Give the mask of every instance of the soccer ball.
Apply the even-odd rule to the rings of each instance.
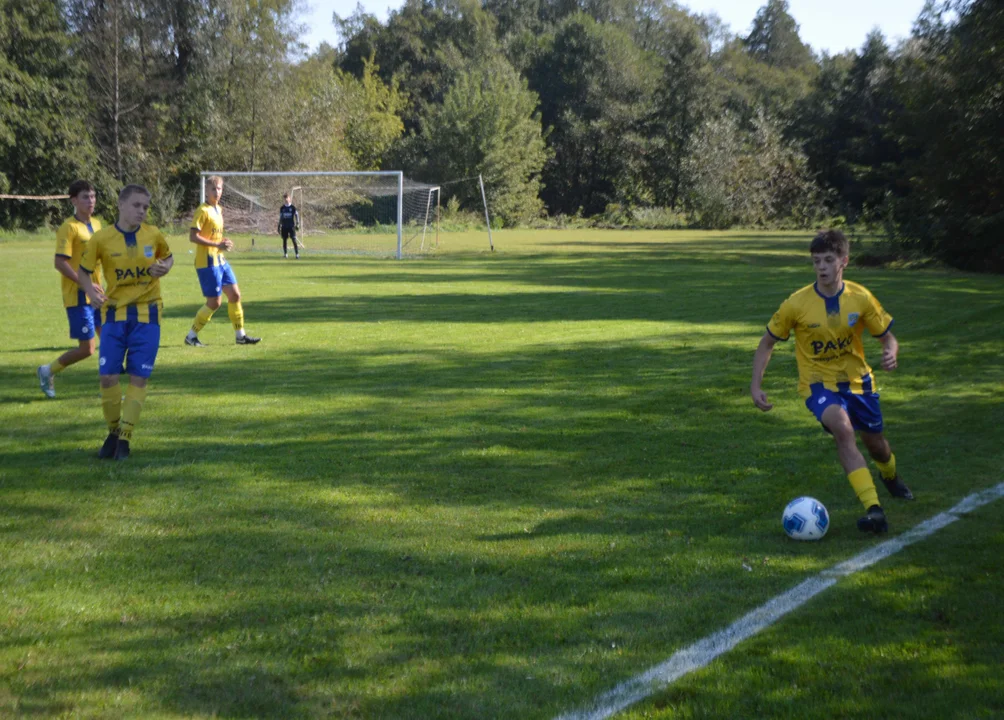
[[[788,536],[797,540],[819,540],[826,534],[829,524],[829,517],[826,508],[816,499],[809,497],[798,497],[790,502],[785,508],[782,517],[783,528]]]

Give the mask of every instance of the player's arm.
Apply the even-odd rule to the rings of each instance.
[[[174,257],[164,235],[158,230],[154,241],[156,261],[150,267],[148,272],[152,277],[159,278],[167,274],[173,266],[174,262]]]
[[[56,245],[54,259],[54,268],[62,275],[74,282],[79,284],[76,270],[70,265],[70,261],[73,251],[73,246],[75,235],[68,226],[66,222],[57,230],[56,239]]]
[[[879,339],[883,347],[882,356],[882,368],[887,371],[892,371],[898,367],[898,358],[899,344],[891,330],[886,332]]]
[[[174,263],[174,255],[170,255],[165,258],[158,259],[157,261],[150,266],[149,271],[150,275],[157,278],[162,277],[170,271]]]
[[[770,360],[775,344],[779,341],[769,332],[765,332],[760,341],[754,356],[752,378],[750,389],[754,405],[765,412],[771,410],[773,406],[768,400],[761,387],[766,368]]]
[[[108,299],[100,285],[93,285],[92,274],[101,262],[101,255],[96,242],[89,242],[85,249],[79,265],[78,278],[78,284],[90,300],[93,306],[102,307]]]
[[[227,238],[223,238],[221,242],[217,243],[201,235],[199,228],[193,227],[190,230],[189,241],[195,244],[230,251],[233,247],[233,243]]]
[[[298,210],[294,206],[294,225],[297,230],[299,230],[301,226],[300,218]]]
[[[868,304],[863,313],[863,319],[868,330],[882,345],[882,369],[889,371],[896,369],[898,365],[897,355],[898,357],[899,344],[891,330],[893,325],[893,319],[883,308],[879,302],[871,293],[867,293]]]
[[[90,272],[84,271],[78,273],[78,284],[91,301],[92,305],[96,307],[101,307],[106,302],[107,298],[102,288],[93,284]]]
[[[68,256],[58,254],[54,256],[54,268],[62,275],[66,277],[75,283],[79,284],[78,274],[70,264]]]

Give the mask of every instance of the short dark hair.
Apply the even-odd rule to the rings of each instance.
[[[127,184],[119,193],[119,202],[123,202],[134,194],[140,193],[146,195],[147,197],[151,197],[151,195],[147,188],[141,185],[135,184]]]
[[[813,239],[810,245],[810,253],[813,254],[832,252],[841,257],[845,257],[849,255],[849,242],[841,231],[832,229],[828,229],[819,232]]]
[[[68,191],[68,195],[73,198],[84,192],[94,191],[95,187],[88,181],[79,179],[72,182],[69,186]]]

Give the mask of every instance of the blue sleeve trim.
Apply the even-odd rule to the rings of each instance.
[[[881,338],[887,334],[891,329],[895,321],[891,320],[889,324],[883,332],[879,334],[874,336],[876,338]]]
[[[90,269],[86,268],[82,265],[81,266],[80,264],[79,269],[88,274],[93,274],[94,271]]]
[[[55,253],[55,257],[60,257],[68,259],[72,259],[72,256],[59,253]]]
[[[789,339],[787,338],[782,338],[776,335],[770,331],[769,327],[766,327],[766,332],[778,341],[785,342]]]

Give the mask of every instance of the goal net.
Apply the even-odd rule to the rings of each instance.
[[[401,257],[422,253],[431,248],[439,201],[439,187],[407,180],[399,171],[345,172],[226,172],[206,171],[201,173],[202,187],[200,198],[205,202],[205,180],[218,175],[225,183],[220,203],[224,211],[225,232],[240,250],[279,252],[283,246],[279,231],[279,213],[284,194],[288,194],[299,215],[300,225],[297,234],[306,252],[329,253],[347,253]]]

